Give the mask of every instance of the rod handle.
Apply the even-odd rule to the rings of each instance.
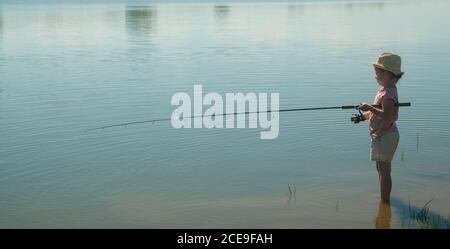
[[[401,107],[406,107],[411,106],[411,103],[409,102],[401,102],[403,103],[398,103],[394,106]],[[372,105],[375,107],[381,107],[381,105]]]
[[[403,106],[411,106],[411,103],[409,102],[402,102],[404,103],[399,103],[395,106],[400,106],[398,107]]]

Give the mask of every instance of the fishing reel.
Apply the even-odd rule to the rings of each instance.
[[[359,114],[352,114],[351,119],[352,122],[356,124],[360,122],[362,122],[366,120],[363,114],[360,110],[358,110]]]

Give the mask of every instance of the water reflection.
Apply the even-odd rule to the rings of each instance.
[[[216,23],[221,24],[225,24],[228,20],[230,13],[231,8],[230,6],[222,5],[216,5],[215,7],[214,5],[215,19]]]
[[[380,201],[379,203],[379,207],[377,215],[375,219],[375,228],[378,229],[389,229],[391,226],[391,208],[389,204],[383,201]]]
[[[382,10],[385,4],[384,2],[372,2],[362,3],[364,2],[352,3],[350,2],[345,5],[346,9],[350,12],[355,9],[358,10],[362,9],[363,8],[367,8],[371,10],[375,10],[380,11]]]
[[[289,17],[293,16],[297,16],[302,15],[302,14],[304,10],[305,6],[301,4],[297,5],[290,4],[292,5],[288,5],[288,11]]]
[[[125,12],[126,30],[129,35],[134,37],[147,36],[155,32],[156,22],[157,16],[157,12],[156,8],[149,6],[127,6]]]

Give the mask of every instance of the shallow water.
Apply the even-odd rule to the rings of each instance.
[[[445,217],[450,214],[450,134],[449,125],[450,33],[447,29],[449,1],[335,1],[276,3],[257,2],[235,3],[226,2],[158,3],[152,5],[137,1],[114,1],[114,5],[101,2],[79,4],[69,1],[62,3],[1,1],[0,13],[0,228],[7,228],[144,228],[372,228],[379,212],[377,173],[369,157],[369,141],[367,124],[353,124],[348,121],[353,110],[338,110],[286,113],[280,114],[280,134],[276,140],[259,140],[260,129],[173,129],[169,122],[137,125],[86,132],[90,128],[125,122],[169,117],[175,108],[169,104],[172,94],[182,91],[192,94],[194,84],[203,84],[203,92],[280,92],[280,108],[291,108],[354,104],[364,101],[371,102],[377,90],[371,63],[380,52],[388,50],[401,54],[406,73],[399,85],[400,100],[412,102],[413,107],[401,109],[398,123],[401,139],[393,164],[393,191],[392,218],[387,221],[394,228],[405,227],[405,206],[410,203],[420,208],[433,197],[429,210]],[[288,184],[297,186],[295,195],[289,193]],[[382,206],[381,215],[388,216]]]

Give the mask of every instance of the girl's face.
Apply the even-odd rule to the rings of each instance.
[[[382,86],[386,86],[388,84],[392,81],[392,78],[391,73],[385,70],[375,67],[374,66],[376,76],[375,77],[376,81],[377,79],[378,84]]]

